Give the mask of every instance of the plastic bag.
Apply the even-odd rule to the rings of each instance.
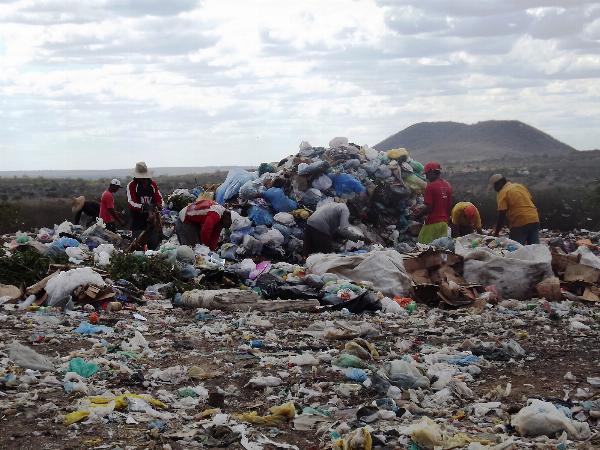
[[[91,362],[87,362],[83,359],[78,357],[73,359],[69,362],[68,371],[76,373],[81,377],[88,378],[95,374],[99,369],[98,365]]]
[[[258,197],[264,192],[265,188],[260,180],[249,180],[242,185],[239,191],[239,197],[244,200],[250,200]]]
[[[256,225],[264,225],[271,226],[273,223],[273,217],[270,212],[266,209],[259,206],[254,205],[249,209],[248,216],[252,221]]]
[[[288,212],[293,210],[297,208],[297,202],[293,200],[286,196],[283,190],[279,188],[272,187],[263,193],[263,198],[267,200],[271,205],[275,211],[280,212]]]
[[[314,188],[310,188],[302,195],[301,199],[301,203],[311,208],[315,208],[319,201],[323,198],[323,194],[319,190]]]
[[[357,193],[361,193],[366,191],[366,189],[359,180],[351,175],[347,174],[339,174],[331,177],[333,182],[333,186],[338,196],[346,194]]]
[[[54,366],[49,358],[36,352],[32,349],[23,345],[16,341],[14,341],[8,345],[9,357],[13,362],[21,367],[28,369],[44,371],[50,371],[54,370]]]
[[[242,169],[235,168],[230,170],[224,182],[217,189],[215,193],[215,199],[219,204],[223,204],[238,195],[241,187],[248,181],[256,179],[256,174],[248,172]]]
[[[106,285],[102,277],[87,266],[83,268],[73,269],[65,272],[61,272],[49,280],[45,288],[48,295],[48,305],[53,306],[63,299],[71,294],[77,287],[91,284],[96,286],[103,287]]]
[[[313,187],[321,191],[326,191],[331,187],[333,183],[330,177],[325,174],[323,174],[317,178],[312,181],[312,187]]]
[[[277,222],[286,226],[292,226],[296,223],[294,218],[292,214],[285,212],[282,212],[275,214],[274,219]]]
[[[333,137],[329,142],[329,147],[331,148],[344,147],[348,147],[349,143],[348,138],[346,137]]]
[[[282,233],[278,229],[273,228],[267,232],[258,236],[259,241],[264,245],[279,246],[283,245],[285,239]]]
[[[566,431],[571,439],[582,440],[588,439],[591,435],[588,423],[575,421],[569,418],[562,412],[558,410],[554,404],[536,399],[529,399],[527,406],[523,408],[515,415],[511,419],[511,423],[520,435],[533,437],[543,435],[552,436],[559,432]]]

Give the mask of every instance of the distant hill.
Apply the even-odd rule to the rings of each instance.
[[[117,178],[124,179],[131,176],[131,169],[112,169],[110,170],[50,170],[28,171],[0,171],[0,178],[25,177],[38,177],[54,179],[72,179],[76,178],[92,180]],[[201,174],[206,174],[218,172],[226,172],[234,166],[205,166],[203,167],[160,167],[151,169],[154,176],[175,176]],[[250,167],[241,167],[245,169]]]
[[[423,122],[412,125],[378,143],[375,148],[383,151],[399,147],[407,148],[413,157],[424,162],[428,160],[439,160],[444,162],[461,161],[476,161],[502,158],[507,157],[525,157],[529,155],[537,155],[560,156],[576,151],[573,147],[564,144],[546,133],[519,121],[483,121],[472,125],[454,122]]]

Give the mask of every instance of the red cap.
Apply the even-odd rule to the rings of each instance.
[[[424,173],[427,173],[434,170],[441,171],[441,166],[439,163],[431,161],[432,162],[428,162],[424,167]]]
[[[477,210],[475,206],[471,204],[471,205],[465,207],[463,211],[464,216],[471,222],[474,222]]]

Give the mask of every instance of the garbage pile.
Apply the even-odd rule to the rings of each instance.
[[[236,168],[229,172],[225,181],[215,192],[215,200],[237,212],[228,241],[221,247],[220,255],[228,261],[257,256],[299,263],[305,221],[319,205],[341,199],[348,204],[352,219],[356,221],[360,230],[355,238],[342,243],[341,251],[370,250],[373,243],[388,247],[415,248],[415,212],[422,203],[422,193],[427,183],[422,175],[423,165],[410,157],[407,150],[401,148],[383,152],[349,143],[347,138],[333,138],[328,148],[314,147],[303,141],[298,153],[273,164],[262,163],[255,173]]]

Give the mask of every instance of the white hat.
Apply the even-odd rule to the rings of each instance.
[[[492,190],[497,182],[505,178],[502,174],[494,174],[489,178],[488,185],[488,190]]]
[[[116,179],[112,179],[110,183],[111,185],[120,187],[122,186],[120,180],[119,180],[115,178]]]
[[[148,179],[151,178],[152,174],[150,170],[148,168],[145,162],[137,162],[134,170],[132,174],[133,178],[144,178]]]

